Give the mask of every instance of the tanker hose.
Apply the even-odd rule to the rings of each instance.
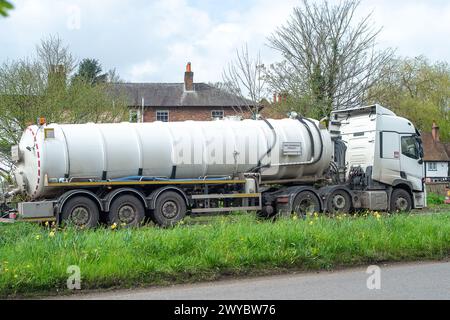
[[[297,120],[304,125],[307,130],[311,143],[311,149],[312,149],[311,153],[311,157],[310,161],[312,160],[315,154],[315,146],[313,136],[311,130],[304,120],[304,119],[309,120],[305,118],[300,117],[302,116],[297,116]]]
[[[263,159],[271,153],[276,144],[277,136],[276,132],[274,128],[267,119],[266,119],[262,117],[261,118],[268,126],[271,130],[273,135],[273,140],[272,144],[266,152],[258,161],[258,162],[257,166],[251,169],[250,172],[254,172],[260,170],[261,168],[270,167],[270,163],[265,165],[261,165]]]
[[[19,193],[20,193],[21,189],[20,191],[20,188],[15,188],[17,189],[14,189],[10,191],[5,193],[4,195],[5,199],[11,198],[12,197]]]
[[[307,118],[304,118],[304,119],[312,124],[316,130],[319,136],[321,148],[320,147],[320,152],[319,156],[315,161],[311,163],[312,165],[317,163],[322,159],[323,153],[324,144],[323,143],[322,133],[321,133],[320,129],[314,122]],[[311,149],[313,150],[312,154],[314,155],[314,142],[312,139],[312,135],[310,135],[312,143],[313,148]]]

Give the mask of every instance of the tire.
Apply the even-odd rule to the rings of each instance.
[[[351,208],[351,198],[347,192],[343,190],[336,190],[328,197],[327,204],[327,211],[331,214],[345,213],[349,213]]]
[[[99,209],[96,203],[91,199],[87,197],[83,196],[78,196],[68,200],[64,206],[62,210],[61,218],[62,222],[67,224],[72,225],[78,228],[93,228],[97,226],[99,221]]]
[[[137,227],[141,225],[145,218],[145,210],[144,206],[140,200],[136,197],[132,195],[126,194],[125,195],[121,195],[114,199],[110,207],[110,210],[108,214],[108,223],[111,225],[116,224],[121,226],[130,227]]]
[[[159,195],[157,199],[156,198],[155,209],[151,213],[151,217],[154,222],[158,225],[162,227],[168,227],[173,226],[180,221],[186,216],[187,207],[184,199],[179,193],[172,191],[166,191]]]
[[[309,191],[303,191],[297,195],[293,203],[293,213],[297,215],[302,218],[306,218],[307,216],[311,216],[315,213],[320,211],[320,203],[317,197],[313,192]]]
[[[396,189],[392,192],[390,202],[389,211],[393,213],[398,212],[407,212],[411,211],[412,207],[412,200],[411,196],[406,190],[402,189]]]

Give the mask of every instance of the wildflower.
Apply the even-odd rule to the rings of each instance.
[[[32,265],[28,264],[27,263],[26,268],[31,268],[31,266]]]
[[[49,222],[47,220],[45,223],[46,228],[47,227],[49,226]]]
[[[316,212],[314,212],[314,217],[318,218],[316,217],[318,217],[318,213]]]
[[[49,237],[54,237],[55,236],[55,232],[53,231],[52,230],[49,234]]]
[[[298,220],[298,216],[296,215],[294,215],[292,219],[294,220]]]
[[[314,221],[310,221],[309,224],[309,225],[313,225],[314,223]]]
[[[14,274],[14,278],[18,278],[18,275],[16,274]]]
[[[115,223],[111,225],[111,229],[113,230],[117,228],[117,224]]]
[[[35,238],[37,240],[41,239],[40,238],[40,235],[36,235]]]
[[[126,226],[126,223],[121,223],[121,226],[124,227]]]

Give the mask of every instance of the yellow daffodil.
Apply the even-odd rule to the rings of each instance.
[[[111,225],[111,229],[113,230],[117,228],[117,224],[115,223]]]
[[[54,237],[55,236],[55,232],[53,231],[52,230],[49,234],[49,237]]]

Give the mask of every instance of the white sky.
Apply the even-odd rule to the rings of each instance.
[[[301,1],[287,0],[134,0],[129,1],[117,0],[11,0],[16,7],[7,19],[0,18],[0,62],[33,55],[35,46],[40,39],[50,34],[59,34],[77,58],[97,58],[106,70],[115,67],[124,81],[143,82],[183,82],[185,64],[191,60],[196,82],[213,82],[221,80],[222,69],[234,55],[235,50],[247,42],[251,52],[256,53],[259,49],[266,64],[279,60],[277,53],[267,46],[267,37],[290,16],[293,6],[300,5]],[[384,28],[378,40],[380,47],[395,47],[398,55],[407,56],[425,55],[433,61],[440,60],[450,62],[450,0],[362,0],[358,15],[361,16],[373,10],[375,25]]]

